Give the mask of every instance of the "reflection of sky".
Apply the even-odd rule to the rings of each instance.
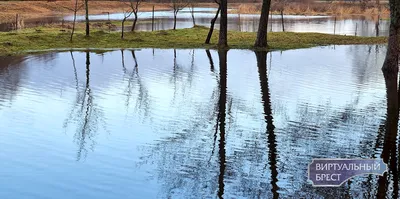
[[[79,117],[73,118],[67,129],[63,129],[63,124],[75,102],[76,95],[84,90],[86,79],[85,53],[74,52],[78,81],[77,90],[70,52],[57,53],[48,60],[32,55],[24,61],[24,72],[18,83],[19,88],[9,107],[0,104],[0,185],[4,191],[0,191],[0,198],[49,197],[56,195],[60,198],[124,198],[128,197],[151,198],[164,196],[164,188],[176,185],[180,179],[195,187],[217,182],[218,168],[204,166],[210,157],[214,130],[215,118],[212,114],[219,94],[212,95],[218,88],[219,75],[218,52],[211,51],[215,66],[215,73],[210,71],[209,61],[204,50],[195,50],[193,63],[191,50],[177,50],[177,66],[173,70],[174,50],[160,50],[145,49],[135,51],[138,63],[138,76],[133,73],[134,62],[130,51],[124,51],[126,72],[122,66],[121,51],[108,52],[103,55],[91,54],[90,75],[90,86],[93,96],[93,102],[103,113],[105,124],[100,124],[93,139],[95,143],[84,160],[76,162],[77,146],[73,141]],[[273,115],[277,138],[279,184],[284,195],[290,196],[304,184],[305,169],[311,157],[326,156],[341,157],[361,155],[360,142],[373,136],[385,111],[385,88],[380,69],[385,52],[382,48],[377,54],[373,45],[371,54],[368,46],[331,46],[315,48],[268,53],[267,68]],[[256,58],[252,51],[230,50],[228,54],[227,95],[227,166],[226,196],[244,197],[238,188],[242,179],[269,184],[270,174],[260,177],[268,158],[265,137],[265,127]],[[200,174],[198,184],[195,178],[186,178],[191,167],[205,172]],[[349,120],[343,120],[341,114],[350,108]],[[185,187],[177,187],[176,194],[192,194],[184,191]],[[316,131],[308,128],[311,123],[316,127]],[[242,173],[246,171],[252,176],[248,178]],[[217,162],[213,155],[211,166]],[[375,111],[371,113],[366,112],[372,107]],[[271,189],[266,184],[265,193]],[[128,98],[129,91],[133,94]]]
[[[335,29],[335,18],[328,16],[312,16],[290,15],[284,15],[285,27],[285,31],[300,32],[315,32],[331,34],[335,33],[343,35],[375,36],[376,34],[375,22],[358,17],[347,19],[337,20]],[[228,14],[228,29],[237,31],[256,32],[258,29],[259,14],[240,14],[240,20],[238,14]],[[155,30],[173,29],[173,11],[157,11],[155,14]],[[215,15],[215,8],[195,8],[195,16],[197,25],[205,26],[209,27],[210,21]],[[188,9],[183,9],[177,16],[177,28],[189,28],[193,26],[190,10]],[[140,12],[138,16],[139,20],[137,30],[146,31],[152,30],[151,23],[152,12]],[[121,13],[113,13],[108,16],[107,14],[95,15],[90,15],[90,20],[107,20],[108,18],[111,20],[122,20],[125,14]],[[282,31],[281,20],[281,15],[272,15],[272,19],[270,21],[272,24],[272,31]],[[379,27],[379,35],[383,36],[388,34],[389,21],[381,20]],[[66,16],[65,20],[73,21],[73,16]],[[79,15],[76,20],[84,20],[84,15]],[[217,20],[216,28],[219,28],[219,23]],[[268,30],[271,30],[271,25],[269,25]]]

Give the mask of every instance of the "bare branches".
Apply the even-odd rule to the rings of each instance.
[[[77,2],[78,2],[77,0],[74,4],[74,6],[72,9],[71,7],[60,4],[59,5],[56,1],[55,4],[60,7],[69,11],[76,12],[74,11],[79,11],[84,5],[83,1],[82,4],[77,6],[75,6],[75,3],[78,4]]]
[[[185,7],[189,6],[190,2],[190,0],[172,0],[171,3],[173,3],[169,6],[173,9],[174,17],[174,25],[173,30],[176,30],[176,26],[177,16],[178,12],[185,8]]]

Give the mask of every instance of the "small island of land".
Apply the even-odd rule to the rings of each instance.
[[[72,42],[69,41],[70,33],[66,32],[61,32],[60,29],[54,28],[26,29],[15,32],[6,32],[0,33],[0,55],[22,54],[34,51],[58,49],[75,49],[79,48],[83,49],[120,48],[194,48],[217,49],[218,30],[215,31],[210,44],[203,44],[208,32],[208,28],[197,26],[193,28],[150,32],[126,32],[124,39],[121,39],[120,32],[109,32],[102,30],[94,30],[90,37],[86,37],[83,29],[78,29],[75,34]],[[315,46],[330,45],[361,44],[384,44],[388,41],[386,37],[367,37],[336,35],[316,33],[273,32],[268,34],[269,45],[268,50],[282,50],[313,47]],[[254,49],[254,41],[256,37],[256,33],[246,32],[228,31],[229,48],[234,49]]]

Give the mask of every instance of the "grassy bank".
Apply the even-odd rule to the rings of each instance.
[[[69,42],[69,32],[60,32],[59,29],[51,28],[44,28],[39,31],[32,29],[26,29],[19,32],[0,33],[0,55],[24,54],[28,51],[67,48],[148,48],[217,48],[216,44],[217,42],[218,31],[215,31],[210,45],[203,44],[209,29],[202,27],[196,27],[194,28],[164,31],[125,33],[125,39],[120,39],[120,33],[116,32],[109,33],[99,30],[92,32],[90,37],[85,37],[83,31],[78,30],[74,38],[73,42]],[[382,44],[387,41],[385,37],[365,37],[345,36],[314,33],[275,32],[268,35],[270,50],[279,49],[291,49],[312,47],[321,45],[362,44]],[[232,32],[228,32],[229,45],[231,49],[251,49],[257,33]]]

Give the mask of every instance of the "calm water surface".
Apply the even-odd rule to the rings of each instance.
[[[389,31],[389,20],[383,20],[375,21],[362,17],[357,17],[342,19],[337,19],[335,24],[335,18],[328,16],[311,16],[289,15],[284,15],[285,31],[296,32],[315,32],[331,34],[366,36],[387,36]],[[247,32],[257,32],[260,16],[257,14],[228,14],[228,29],[231,30]],[[173,28],[173,11],[160,11],[155,13],[155,21],[154,30],[167,30]],[[199,25],[209,27],[211,19],[215,17],[216,8],[194,8],[196,25]],[[189,28],[193,27],[193,23],[190,9],[185,8],[177,16],[177,28]],[[151,22],[152,12],[141,12],[138,16],[139,20],[136,29],[142,31],[152,31],[152,20]],[[269,23],[269,31],[279,32],[283,30],[282,28],[281,15],[271,15]],[[112,13],[114,14],[91,15],[89,19],[96,20],[121,20],[125,17],[123,13]],[[67,21],[73,21],[73,16],[70,16],[63,18]],[[82,15],[77,17],[77,21],[84,21],[84,16]],[[216,28],[219,28],[219,19],[216,23]]]
[[[315,32],[331,34],[367,36],[388,36],[389,28],[389,20],[382,20],[376,21],[362,17],[355,17],[343,19],[339,19],[335,22],[334,17],[326,16],[314,16],[284,15],[285,31],[296,32]],[[259,18],[259,14],[228,14],[228,30],[248,32],[255,32],[258,30]],[[21,20],[19,27],[35,27],[54,23],[69,22],[73,21],[73,16],[67,16],[65,17],[52,17]],[[155,11],[155,17],[154,30],[167,30],[173,28],[173,11]],[[194,8],[196,25],[209,27],[211,19],[215,17],[216,8]],[[135,30],[142,31],[152,31],[152,12],[140,12],[138,15],[139,20]],[[179,12],[177,18],[177,28],[189,28],[193,27],[193,23],[190,9],[186,8]],[[110,14],[90,15],[89,17],[92,22],[108,20],[121,20],[125,17],[123,13],[112,13]],[[268,31],[278,32],[282,31],[281,15],[273,15],[270,18]],[[0,23],[0,31],[9,31],[15,29],[13,23]],[[76,17],[78,21],[85,21],[84,15],[80,15]],[[128,30],[130,30],[132,16],[126,24]],[[219,19],[214,27],[219,28]]]
[[[119,50],[104,53],[84,52],[56,52],[26,56],[0,57],[0,198],[223,198],[254,198],[293,197],[321,198],[331,196],[353,198],[369,197],[374,199],[377,194],[392,196],[399,191],[394,182],[398,181],[396,165],[390,164],[391,172],[386,179],[371,175],[358,176],[338,188],[313,188],[307,180],[307,167],[312,158],[377,158],[388,155],[396,162],[396,150],[389,152],[396,145],[397,127],[392,142],[384,141],[389,132],[387,122],[391,117],[387,116],[387,92],[381,68],[386,50],[384,46],[359,46],[334,46],[266,53],[243,50],[230,50],[227,54],[223,52],[199,50],[165,50],[153,49]],[[393,90],[388,90],[389,96],[393,96]]]

